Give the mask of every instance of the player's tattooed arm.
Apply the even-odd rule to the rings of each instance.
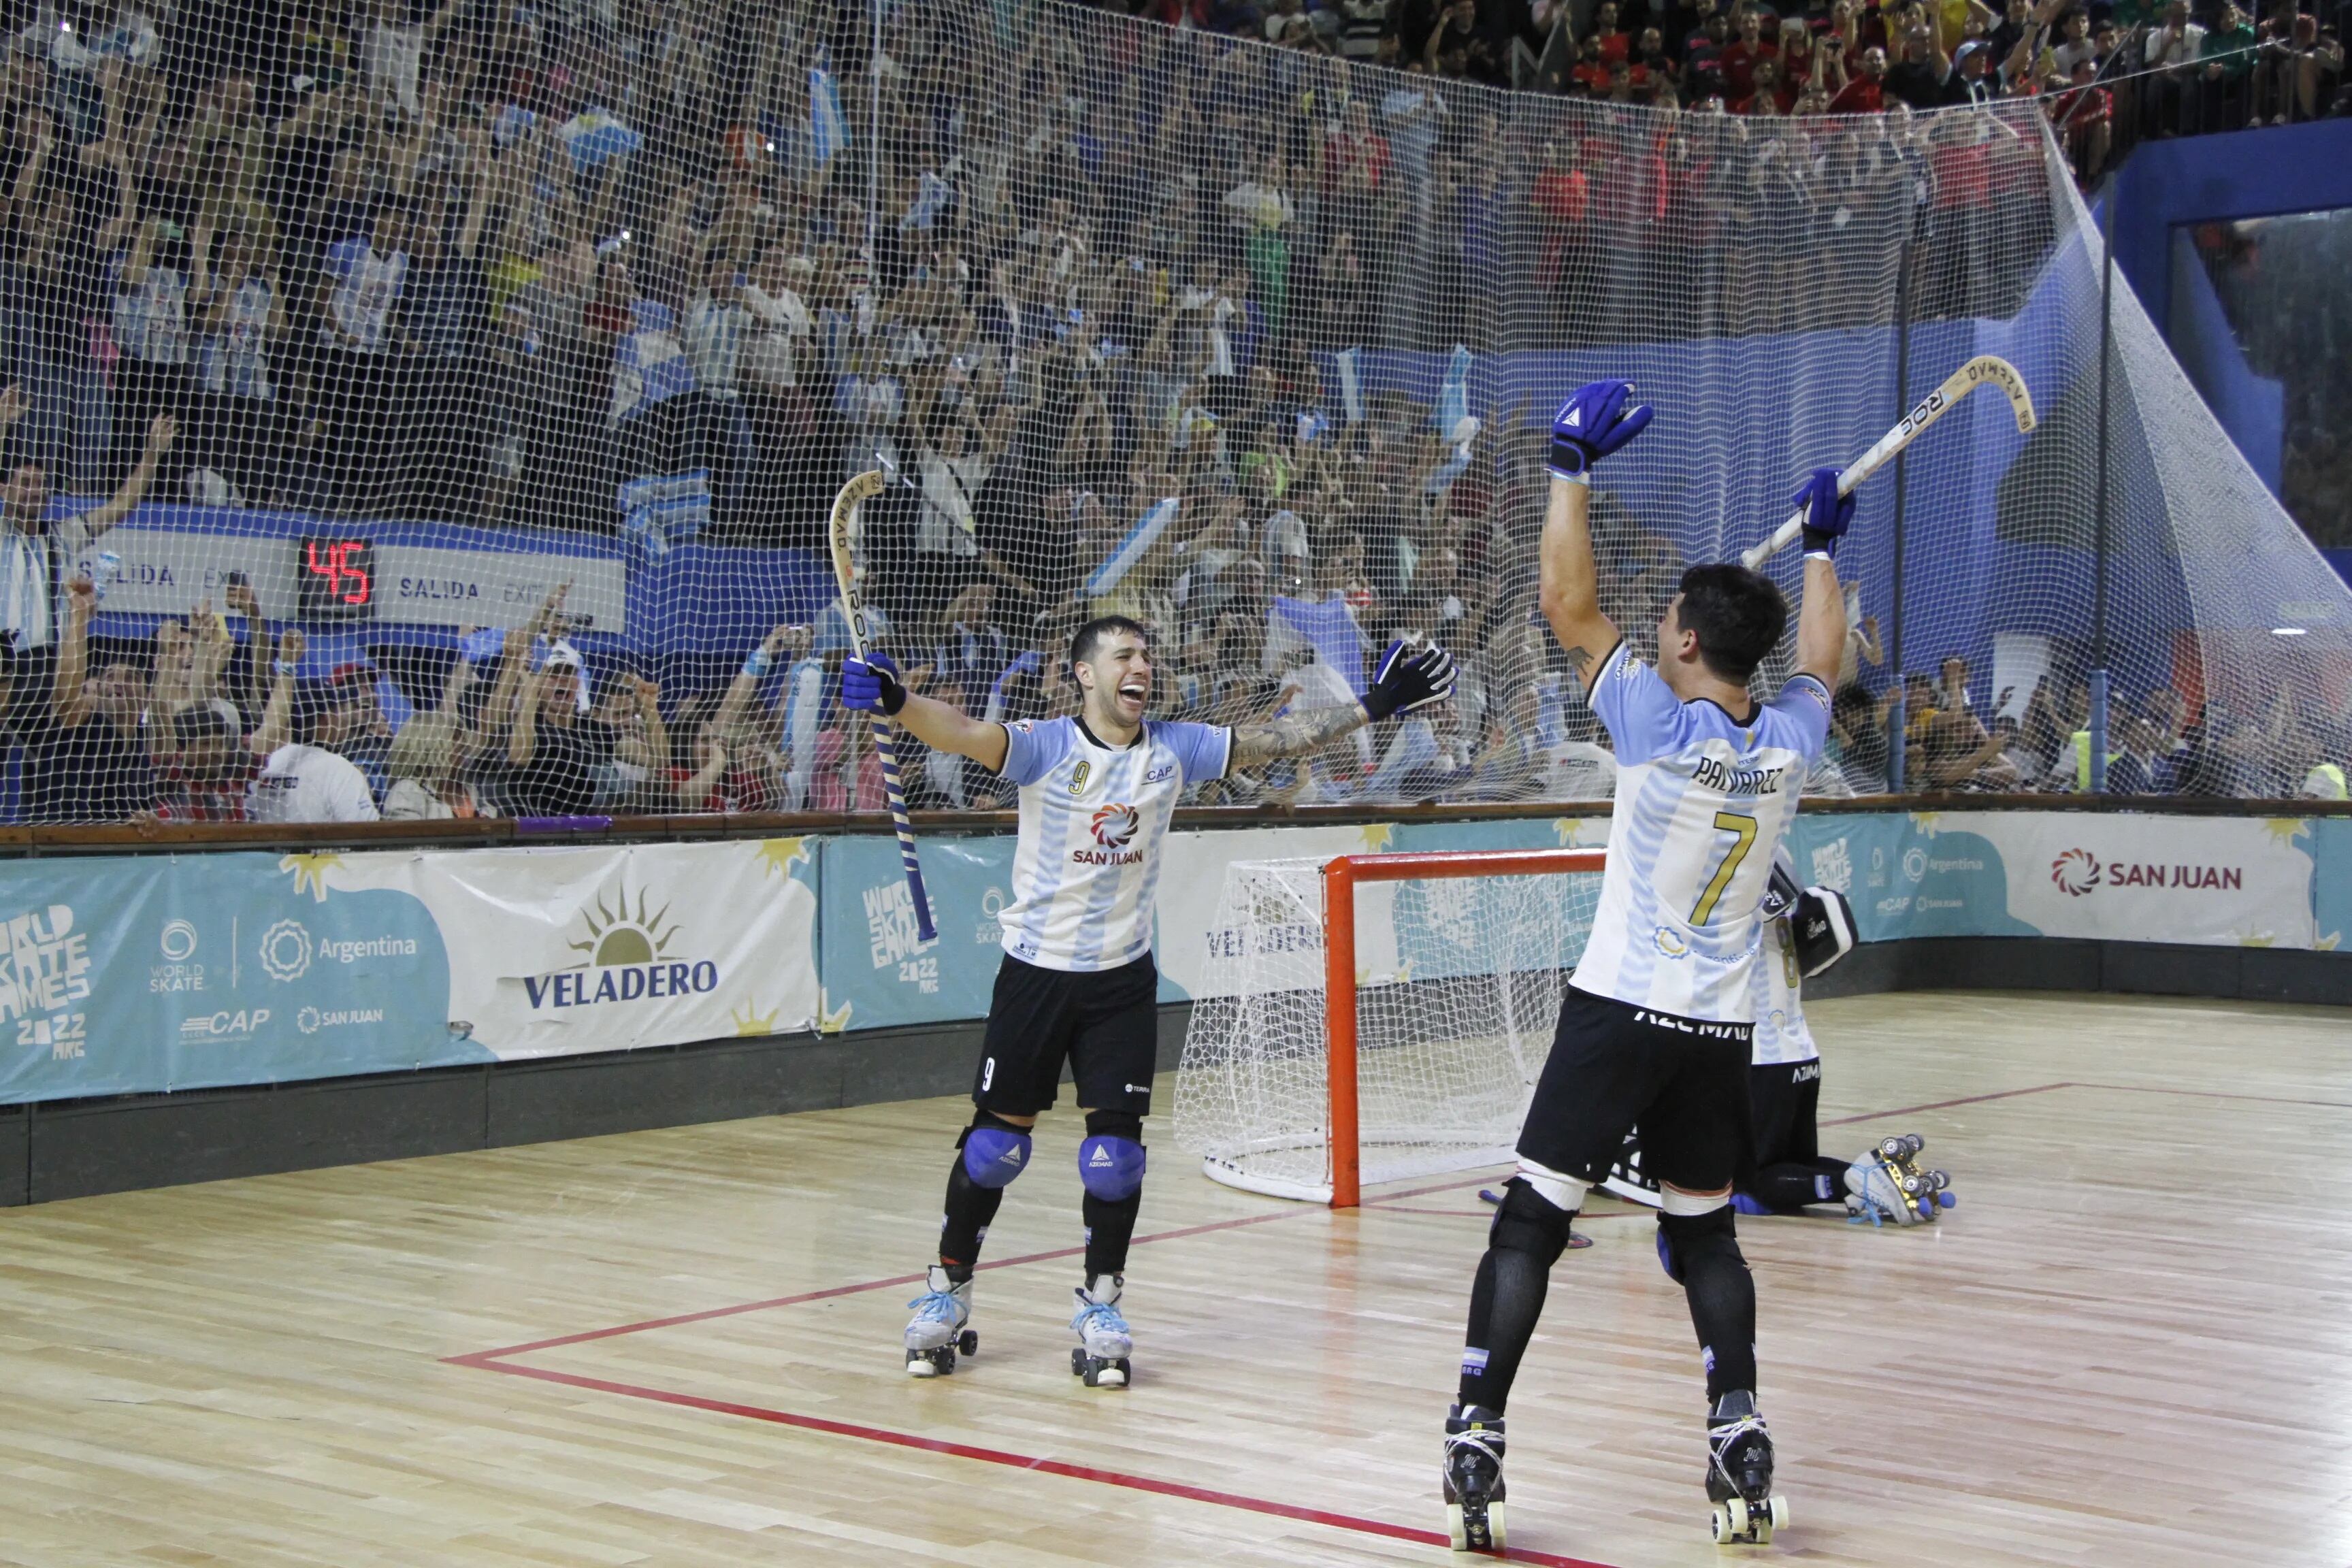
[[[1370,721],[1360,702],[1318,708],[1276,719],[1236,726],[1233,731],[1228,772],[1241,770],[1272,759],[1306,755]]]

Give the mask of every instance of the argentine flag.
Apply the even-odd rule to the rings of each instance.
[[[814,163],[821,166],[849,146],[851,138],[842,113],[828,52],[822,51],[809,71],[811,154]]]
[[[709,468],[698,468],[671,475],[646,477],[625,482],[618,487],[616,502],[626,535],[642,544],[649,557],[664,556],[673,542],[691,538],[709,523],[711,501]]]
[[[642,147],[644,137],[605,110],[592,106],[561,126],[556,133],[570,153],[576,166],[583,172],[597,167],[614,157],[633,153]]]
[[[1150,549],[1179,512],[1180,498],[1162,498],[1146,510],[1122,543],[1088,578],[1083,592],[1089,597],[1108,595]]]
[[[610,422],[614,426],[638,416],[655,405],[682,393],[694,390],[697,384],[691,362],[685,356],[671,308],[656,301],[639,300],[633,304],[634,330],[615,344]]]

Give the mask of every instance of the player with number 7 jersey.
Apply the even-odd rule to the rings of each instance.
[[[1584,1194],[1605,1178],[1629,1131],[1639,1126],[1644,1171],[1662,1184],[1657,1254],[1686,1297],[1707,1379],[1708,1491],[1717,1541],[1767,1542],[1788,1510],[1774,1490],[1771,1439],[1756,1405],[1755,1296],[1729,1207],[1733,1181],[1748,1162],[1753,973],[1761,957],[1759,905],[1810,765],[1823,745],[1845,622],[1831,552],[1853,514],[1833,468],[1817,469],[1801,492],[1807,555],[1795,673],[1770,702],[1757,702],[1748,685],[1786,629],[1788,609],[1777,586],[1750,569],[1729,562],[1690,568],[1657,624],[1658,666],[1643,664],[1601,607],[1588,518],[1591,466],[1640,434],[1652,410],[1630,404],[1631,384],[1612,380],[1580,387],[1554,419],[1549,510],[1539,549],[1540,608],[1616,748],[1617,783],[1607,860],[1588,946],[1564,994],[1553,1040],[1517,1145],[1519,1171],[1506,1185],[1473,1286],[1456,1404],[1446,1420],[1442,1487],[1455,1549],[1504,1549],[1504,1408]]]

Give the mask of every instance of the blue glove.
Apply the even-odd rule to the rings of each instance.
[[[1838,494],[1840,470],[1833,467],[1815,468],[1807,480],[1791,498],[1791,505],[1805,510],[1801,545],[1805,552],[1832,556],[1836,540],[1846,532],[1855,514],[1856,497]]]
[[[853,657],[844,659],[841,675],[841,697],[845,707],[891,716],[898,714],[908,696],[895,661],[886,653],[871,650],[863,660]]]
[[[1553,424],[1549,468],[1555,475],[1570,478],[1589,473],[1594,462],[1626,445],[1647,426],[1654,413],[1646,404],[1625,408],[1633,389],[1631,382],[1607,379],[1581,385],[1559,410]]]

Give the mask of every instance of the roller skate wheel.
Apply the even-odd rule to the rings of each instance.
[[[1948,1173],[1940,1170],[1932,1170],[1927,1173],[1937,1191],[1941,1192],[1950,1187],[1950,1179]]]
[[[1449,1503],[1446,1507],[1450,1544],[1452,1551],[1465,1552],[1472,1549],[1465,1529],[1463,1507],[1458,1503]]]
[[[1776,1530],[1786,1527],[1790,1514],[1787,1498],[1775,1495],[1769,1500],[1770,1527]]]
[[[1906,1158],[1911,1151],[1906,1139],[1902,1137],[1891,1137],[1881,1141],[1876,1151],[1881,1158],[1891,1163],[1898,1163]]]
[[[1748,1532],[1752,1522],[1746,1499],[1735,1497],[1727,1500],[1724,1505],[1730,1531],[1733,1535],[1743,1535]]]
[[[1497,1552],[1506,1552],[1507,1545],[1506,1518],[1506,1504],[1497,1499],[1488,1502],[1486,1510],[1486,1542],[1489,1549]]]
[[[1729,1514],[1725,1505],[1718,1503],[1711,1510],[1711,1532],[1713,1540],[1719,1544],[1729,1543],[1733,1535]]]
[[[957,1342],[957,1348],[961,1354],[968,1357],[976,1353],[978,1340],[976,1330],[966,1328],[961,1334]]]
[[[928,1379],[951,1374],[955,1363],[954,1348],[943,1346],[931,1351],[908,1351],[906,1370],[910,1376]]]
[[[1901,1177],[1896,1184],[1908,1196],[1916,1196],[1932,1190],[1932,1184],[1922,1176],[1906,1174]]]

